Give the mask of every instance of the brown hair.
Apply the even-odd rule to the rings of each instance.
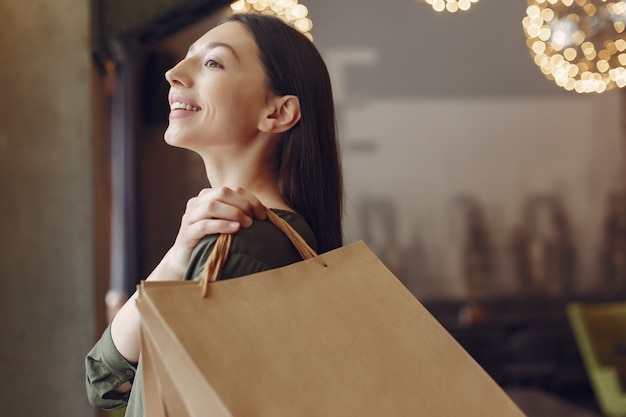
[[[299,98],[301,110],[301,120],[282,137],[278,157],[278,185],[280,193],[287,203],[305,218],[315,234],[320,254],[343,245],[341,218],[342,219],[343,187],[336,128],[335,112],[330,79],[325,63],[313,43],[305,36],[278,18],[259,14],[233,14],[222,21],[236,21],[245,25],[252,34],[257,44],[270,89],[277,95],[294,95]]]

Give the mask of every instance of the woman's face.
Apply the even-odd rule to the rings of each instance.
[[[169,115],[169,125],[164,137],[168,144],[198,151],[208,146],[219,145],[237,146],[244,145],[255,137],[264,110],[272,94],[267,87],[265,72],[259,60],[259,52],[253,37],[244,25],[238,22],[227,22],[212,29],[194,43],[190,48],[186,57],[166,73],[166,78],[170,85],[169,100],[171,111]]]

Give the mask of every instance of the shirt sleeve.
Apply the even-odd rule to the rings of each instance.
[[[209,235],[204,237],[193,250],[190,261],[183,279],[185,280],[200,281],[204,269],[204,265],[215,245],[218,235]]]
[[[243,252],[238,252],[236,248],[241,245],[240,235],[235,235],[235,239],[239,239],[233,244],[233,248],[228,255],[227,260],[222,270],[219,278],[220,280],[242,276],[264,271],[272,268],[272,266],[263,260],[247,253],[248,247],[246,242],[243,243]],[[211,235],[206,237],[198,244],[194,250],[184,278],[186,280],[200,281],[204,271],[206,262],[214,247],[217,239],[217,235]]]
[[[249,228],[241,228],[233,237],[228,256],[218,279],[221,280],[249,275],[255,273],[284,266],[302,260],[300,254],[284,232],[268,221],[255,220]],[[207,260],[215,245],[218,235],[214,234],[205,236],[194,249],[184,277],[185,280],[200,281]],[[315,237],[312,231],[304,219],[298,214],[281,210],[272,210],[289,223],[307,242],[315,250],[316,246]]]
[[[93,406],[109,410],[122,407],[127,404],[130,392],[123,393],[113,391],[126,381],[133,382],[137,370],[137,366],[128,362],[119,352],[115,346],[111,336],[110,327],[107,327],[99,341],[94,346],[85,358],[86,376],[86,388],[89,401]]]

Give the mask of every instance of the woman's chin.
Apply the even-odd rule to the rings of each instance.
[[[183,137],[181,134],[181,132],[177,131],[170,126],[165,132],[164,135],[164,141],[169,145],[175,147],[184,147],[183,143],[184,143]]]

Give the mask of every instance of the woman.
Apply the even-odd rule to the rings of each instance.
[[[190,47],[187,56],[165,74],[170,86],[169,98],[171,109],[165,139],[168,144],[197,152],[203,159],[212,188],[204,190],[188,203],[175,243],[147,279],[151,281],[164,280],[198,279],[218,233],[236,233],[220,279],[245,275],[286,265],[301,259],[287,238],[265,218],[264,207],[269,207],[289,223],[320,253],[342,245],[341,224],[342,187],[333,101],[329,77],[324,63],[317,50],[307,38],[277,18],[259,15],[233,15],[205,34]],[[140,357],[140,318],[135,305],[136,293],[121,309],[86,359],[88,397],[95,406],[111,409],[127,405],[126,416],[142,416],[141,379],[137,368]]]

